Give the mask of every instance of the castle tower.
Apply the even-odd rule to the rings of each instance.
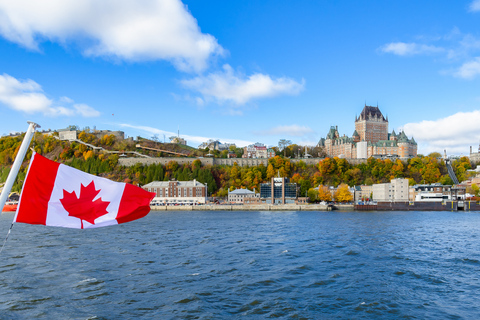
[[[369,141],[375,143],[381,140],[388,140],[388,119],[386,119],[381,112],[378,107],[366,106],[366,104],[360,115],[355,121],[355,129],[360,137],[360,141]]]

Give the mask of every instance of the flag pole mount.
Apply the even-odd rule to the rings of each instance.
[[[15,160],[10,171],[6,181],[2,192],[0,196],[0,207],[2,211],[8,196],[10,192],[22,164],[36,128],[40,128],[40,126],[36,123],[28,120],[29,126]]]

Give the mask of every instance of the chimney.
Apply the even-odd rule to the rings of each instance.
[[[196,186],[196,179],[194,179],[193,182],[194,186]]]

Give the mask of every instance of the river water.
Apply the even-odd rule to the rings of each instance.
[[[480,214],[475,212],[464,213],[448,212],[153,212],[145,218],[119,226],[82,230],[16,224],[0,257],[0,319],[263,319],[268,318],[303,319],[480,319]],[[14,214],[3,213],[0,217],[0,232],[6,234]]]

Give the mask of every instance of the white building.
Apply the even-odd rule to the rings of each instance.
[[[244,147],[244,153],[241,158],[271,158],[275,156],[275,152],[272,148],[268,148],[263,144],[257,142],[257,143]]]
[[[244,202],[244,198],[260,198],[260,194],[259,193],[255,193],[255,188],[253,192],[247,189],[235,189],[237,190],[229,191],[228,194],[228,202],[233,203],[242,203]]]
[[[394,179],[389,183],[375,184],[372,186],[373,200],[381,202],[389,201],[394,202],[404,202],[409,201],[409,183],[408,179],[396,178],[398,179]]]
[[[236,147],[237,146],[233,143],[222,143],[218,140],[213,140],[211,139],[206,142],[204,142],[201,144],[200,144],[198,148],[201,149],[209,148],[209,150],[219,150],[217,151],[229,150],[229,148],[233,146],[235,149]]]
[[[187,145],[187,141],[184,139],[178,136],[173,136],[168,139],[170,139],[170,143],[176,144]]]
[[[205,185],[195,180],[191,181],[154,181],[141,187],[145,190],[156,193],[156,195],[152,201],[152,204],[206,204],[206,194],[207,190]]]

